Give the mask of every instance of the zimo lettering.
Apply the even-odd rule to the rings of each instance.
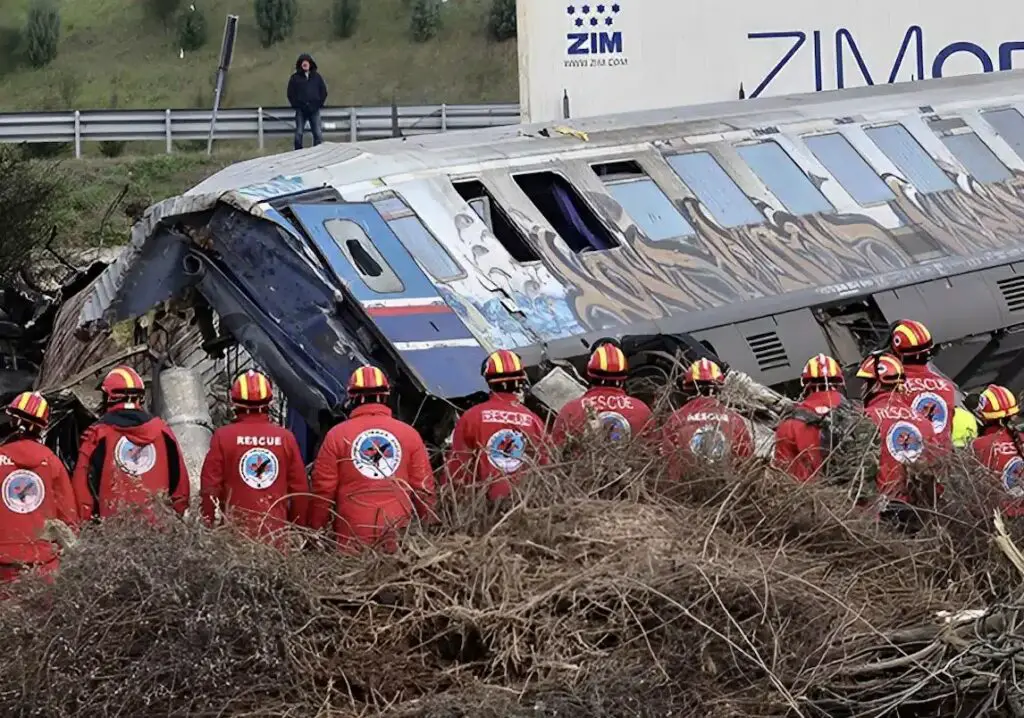
[[[911,25],[907,29],[900,44],[895,50],[887,83],[894,83],[908,62],[912,63],[911,79],[942,78],[946,62],[955,55],[967,55],[977,59],[981,73],[1013,69],[1013,54],[1024,49],[1024,41],[1001,42],[992,54],[980,45],[969,41],[957,41],[944,46],[929,59],[925,54],[926,40],[925,33],[921,26]],[[791,40],[792,44],[777,63],[771,68],[751,93],[750,98],[758,96],[767,89],[782,70],[789,65],[811,37],[811,43],[807,65],[815,91],[824,90],[827,65],[823,58],[823,31],[788,30],[771,32],[747,33],[748,40]],[[860,46],[849,29],[842,27],[835,30],[831,44],[834,50],[835,88],[841,89],[847,86],[847,60],[851,59],[856,68],[850,74],[858,73],[866,86],[876,84]]]
[[[251,446],[258,447],[279,446],[283,445],[280,437],[250,436],[239,436],[236,440],[236,445],[241,446]]]
[[[487,423],[494,423],[512,426],[521,426],[526,427],[531,426],[533,420],[530,415],[520,412],[497,410],[486,410],[482,412],[481,421]]]

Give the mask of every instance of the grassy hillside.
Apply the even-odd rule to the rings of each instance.
[[[408,0],[363,0],[358,28],[349,40],[333,38],[330,17],[331,0],[299,0],[300,13],[292,39],[265,50],[259,43],[251,0],[193,0],[206,14],[209,40],[204,48],[181,59],[174,31],[165,29],[145,15],[143,0],[60,0],[62,31],[59,56],[50,67],[34,71],[22,60],[17,33],[23,24],[29,0],[1,0],[0,5],[0,111],[72,107],[82,109],[109,107],[112,92],[117,91],[119,107],[208,107],[226,13],[239,15],[239,34],[229,82],[226,107],[285,105],[284,90],[298,53],[312,52],[330,88],[329,105],[388,104],[393,93],[402,104],[518,101],[515,41],[495,44],[485,31],[490,0],[449,0],[442,5],[444,27],[436,38],[420,45],[410,40]]]

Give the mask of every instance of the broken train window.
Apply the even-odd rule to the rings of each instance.
[[[452,184],[458,193],[488,227],[494,236],[516,261],[521,262],[539,261],[540,257],[509,219],[501,207],[482,183],[477,180],[468,180],[456,181],[452,180]]]
[[[324,227],[351,264],[357,269],[363,282],[372,290],[378,293],[392,293],[404,291],[404,285],[384,258],[367,236],[360,225],[351,220],[334,218],[324,221]]]
[[[572,185],[561,175],[548,171],[513,175],[513,180],[536,207],[556,232],[575,253],[593,250],[606,250],[620,245],[615,237],[594,213]]]
[[[591,165],[594,171],[605,185],[608,191],[651,241],[660,241],[680,237],[695,235],[695,231],[682,214],[677,210],[668,197],[636,161],[618,161]]]
[[[465,275],[462,269],[447,250],[429,230],[403,199],[392,192],[384,192],[367,197],[410,254],[438,281],[450,281]]]

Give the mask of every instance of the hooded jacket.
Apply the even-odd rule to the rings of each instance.
[[[644,434],[649,427],[651,416],[651,410],[644,402],[628,395],[622,387],[604,386],[593,386],[582,396],[566,403],[558,413],[552,430],[553,440],[556,445],[563,445],[570,436],[580,436],[587,432],[589,425],[591,411],[602,429],[606,429],[610,441],[615,442]]]
[[[11,441],[0,447],[0,562],[2,566],[49,563],[57,557],[54,544],[39,537],[47,519],[59,519],[74,529],[79,525],[79,517],[69,477],[64,466],[48,447],[35,440],[23,438]]]
[[[802,419],[800,413],[783,420],[776,431],[774,462],[775,466],[802,482],[810,481],[821,468],[826,457],[823,448],[822,428]],[[845,401],[842,392],[833,390],[812,391],[806,398],[797,405],[797,409],[822,418]]]
[[[295,71],[290,77],[287,88],[287,97],[291,107],[308,115],[320,110],[325,104],[328,94],[327,85],[318,71],[317,65],[310,54],[303,53],[297,59],[295,65]],[[302,70],[301,64],[304,59],[310,62],[310,70],[308,75]]]
[[[271,422],[267,414],[261,413],[240,413],[234,422],[218,429],[213,435],[210,448],[203,465],[201,477],[202,512],[205,520],[211,524],[215,516],[214,500],[218,501],[222,512],[229,516],[251,537],[265,536],[280,531],[288,521],[300,525],[305,524],[308,487],[307,476],[297,441],[290,431]]]
[[[190,494],[189,477],[181,450],[173,433],[163,420],[140,409],[118,408],[109,412],[83,433],[72,483],[80,515],[84,520],[90,517],[104,518],[116,513],[121,504],[147,504],[156,493],[168,493],[175,509],[180,515],[187,508]]]
[[[455,484],[475,482],[488,485],[488,499],[495,500],[508,496],[511,490],[510,480],[531,460],[543,465],[547,460],[544,444],[545,436],[544,424],[536,414],[522,404],[514,394],[494,391],[487,400],[469,409],[461,416],[454,430],[452,445],[446,459],[446,471],[449,478]]]

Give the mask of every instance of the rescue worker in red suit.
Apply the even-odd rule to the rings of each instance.
[[[0,582],[15,581],[23,570],[35,570],[49,576],[57,569],[59,561],[55,544],[40,537],[47,519],[58,519],[75,530],[79,524],[79,516],[67,471],[61,461],[41,441],[41,434],[49,423],[50,409],[47,401],[39,393],[21,393],[5,408],[16,430],[0,447],[0,489],[2,501],[0,508]]]
[[[775,466],[788,473],[800,482],[811,481],[820,470],[827,456],[822,428],[814,424],[846,401],[843,391],[844,379],[841,367],[833,357],[819,353],[807,362],[801,374],[802,396],[793,413],[781,422],[776,432],[774,459]]]
[[[981,432],[971,445],[976,458],[993,473],[1006,494],[1002,507],[1005,514],[1013,517],[1024,516],[1024,443],[1019,431],[1009,424],[1010,419],[1020,413],[1019,403],[1015,395],[1005,387],[991,384],[981,393],[976,413],[981,422]]]
[[[604,343],[595,348],[588,361],[586,371],[592,385],[584,395],[565,404],[559,412],[553,426],[553,442],[562,447],[570,437],[581,437],[594,425],[611,442],[624,441],[633,436],[641,436],[650,428],[651,410],[643,401],[629,396],[623,387],[628,376],[628,362],[622,349],[611,343]]]
[[[268,412],[273,396],[272,385],[265,375],[249,370],[236,378],[230,390],[230,400],[235,410],[235,420],[214,433],[201,472],[202,512],[205,520],[212,525],[215,517],[215,501],[222,513],[236,523],[251,537],[271,537],[278,533],[290,522],[304,526],[309,488],[300,448],[294,435],[286,429],[271,422]]]
[[[547,463],[544,423],[537,415],[521,403],[518,396],[527,379],[520,357],[512,351],[498,350],[486,358],[482,367],[482,375],[492,390],[488,399],[466,411],[455,426],[451,447],[446,458],[446,472],[449,480],[458,485],[473,483],[486,484],[488,498],[495,501],[510,495],[512,481],[517,473],[531,462]]]
[[[934,351],[934,342],[928,329],[920,322],[905,319],[897,322],[892,331],[890,340],[892,352],[903,364],[905,375],[905,391],[907,399],[914,410],[931,421],[937,433],[943,433],[952,438],[954,412],[957,406],[957,388],[955,384],[932,367],[930,361]]]
[[[737,412],[728,407],[717,397],[725,383],[725,376],[719,365],[706,358],[693,362],[686,372],[683,381],[684,389],[694,397],[669,417],[663,431],[663,449],[670,458],[670,471],[676,475],[682,468],[699,463],[715,462],[727,457],[748,458],[753,455],[754,449],[751,431],[745,419]]]
[[[951,448],[949,436],[935,432],[933,423],[912,409],[904,387],[904,367],[898,358],[891,354],[878,353],[867,357],[860,366],[856,376],[863,380],[862,395],[865,413],[878,427],[881,446],[881,451],[876,482],[878,493],[884,498],[880,504],[883,514],[893,501],[893,513],[899,514],[910,499],[908,492],[906,466],[930,461]],[[936,489],[941,495],[941,485]]]
[[[142,378],[131,367],[119,366],[110,371],[100,384],[103,400],[103,416],[83,433],[72,482],[81,517],[85,520],[89,518],[105,518],[130,505],[147,505],[157,495],[168,494],[175,510],[181,515],[187,509],[190,496],[189,476],[180,447],[172,431],[161,418],[152,416],[144,410],[145,388]]]
[[[390,394],[389,384],[383,372],[374,366],[362,366],[349,379],[347,390],[354,407],[347,420],[332,428],[326,436],[315,460],[312,476],[312,499],[309,511],[309,526],[317,531],[327,525],[333,508],[335,513],[334,535],[342,550],[356,552],[361,544],[372,544],[391,552],[397,547],[397,531],[409,524],[415,514],[426,520],[435,501],[435,487],[426,447],[414,427],[394,418],[386,403]]]

